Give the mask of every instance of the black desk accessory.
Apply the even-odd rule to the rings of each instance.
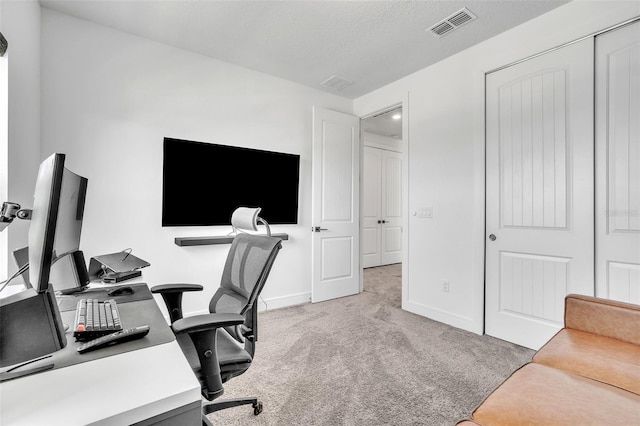
[[[130,286],[119,286],[111,289],[107,291],[107,295],[110,296],[117,296],[130,295],[135,293],[135,290]]]
[[[149,333],[150,329],[149,325],[144,325],[133,328],[126,329],[102,336],[83,344],[77,348],[77,352],[81,354],[105,347],[141,338],[145,336]]]
[[[143,274],[139,269],[134,271],[130,271],[117,273],[108,273],[102,276],[102,281],[105,283],[117,283],[138,277],[139,277]]]
[[[141,269],[150,265],[148,262],[133,255],[129,249],[123,251],[94,257],[90,258],[89,271],[89,275],[91,279],[101,279],[105,276],[109,276],[109,274],[127,273]]]

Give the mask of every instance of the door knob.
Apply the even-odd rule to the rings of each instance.
[[[385,222],[386,224],[386,220],[382,220],[383,225]]]
[[[489,238],[491,241],[495,241],[497,237],[493,234],[491,234],[490,233]]]
[[[325,231],[329,229],[318,227],[320,226],[314,226],[316,227],[312,227],[312,232],[316,232]]]
[[[383,222],[380,220],[378,220],[377,223],[380,224]]]

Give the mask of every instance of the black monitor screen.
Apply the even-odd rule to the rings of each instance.
[[[46,290],[49,281],[50,267],[53,257],[53,249],[55,234],[55,227],[58,211],[57,206],[59,201],[64,165],[64,154],[54,154],[41,163],[35,187],[33,209],[28,238],[29,242],[29,278],[32,286],[39,292]]]
[[[261,207],[260,216],[270,224],[296,224],[298,215],[299,155],[236,147],[214,144],[165,138],[164,145],[162,218],[162,226],[193,226],[228,225],[233,211],[238,207]]]
[[[53,154],[41,164],[35,188],[33,209],[28,238],[29,278],[32,286],[39,292],[46,290],[48,286],[51,272],[51,265],[58,259],[79,249],[81,231],[87,184],[87,179],[83,178],[64,168],[65,154]],[[54,283],[56,290],[74,286],[76,282],[58,282]]]

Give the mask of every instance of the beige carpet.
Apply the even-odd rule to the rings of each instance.
[[[237,407],[208,415],[211,421],[218,425],[451,425],[468,416],[477,404],[515,369],[530,360],[533,351],[487,336],[479,336],[401,310],[401,269],[399,265],[365,269],[365,291],[358,295],[316,304],[306,304],[262,313],[259,320],[259,339],[254,365],[243,375],[233,379],[226,384],[223,399],[242,396],[256,396],[265,404],[263,413],[255,417],[250,406]]]

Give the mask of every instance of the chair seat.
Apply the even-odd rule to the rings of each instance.
[[[223,329],[219,329],[216,336],[217,354],[222,376],[223,376],[223,383],[228,378],[238,375],[248,369],[252,361],[250,354],[232,337]],[[176,338],[191,367],[201,383],[203,383],[200,373],[200,362],[191,338],[186,334],[178,334]]]

